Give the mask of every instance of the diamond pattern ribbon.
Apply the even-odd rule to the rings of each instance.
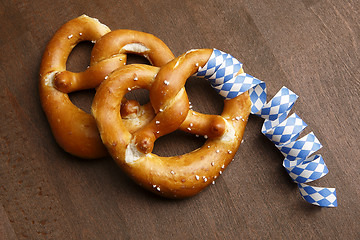
[[[298,185],[301,196],[308,202],[323,207],[336,207],[337,203],[336,192],[335,188],[331,188],[315,187],[307,185],[306,183],[319,179],[328,173],[328,169],[321,155],[309,156],[322,147],[321,143],[312,132],[298,140],[299,134],[308,126],[297,114],[288,115],[298,96],[286,87],[281,88],[279,92],[266,104],[266,84],[262,81],[245,73],[237,74],[242,67],[242,63],[230,55],[219,50],[214,49],[208,61],[203,68],[201,66],[195,76],[206,78],[217,92],[226,99],[231,99],[248,91],[252,102],[251,113],[259,116],[265,119],[261,132],[271,140],[284,156],[283,165],[289,175]]]

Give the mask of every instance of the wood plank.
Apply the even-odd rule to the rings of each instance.
[[[0,236],[5,240],[13,240],[17,239],[17,238],[9,220],[5,211],[2,205],[0,205]]]

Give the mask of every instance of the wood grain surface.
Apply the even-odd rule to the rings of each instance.
[[[263,1],[259,0],[207,1],[146,1],[102,0],[84,1],[36,1],[1,0],[0,5],[0,180],[0,239],[360,239],[359,135],[360,91],[360,16],[360,2],[348,0]],[[269,99],[284,85],[300,96],[293,110],[309,125],[305,133],[313,131],[324,146],[320,151],[330,171],[328,175],[310,185],[337,188],[339,207],[330,209],[323,209],[305,202],[282,166],[283,155],[260,132],[262,120],[255,116],[250,117],[243,142],[233,161],[218,181],[196,196],[185,200],[168,200],[155,196],[139,187],[123,174],[111,158],[83,160],[65,153],[55,142],[41,107],[38,93],[39,69],[42,54],[48,41],[62,24],[84,13],[97,18],[112,29],[133,29],[151,33],[163,40],[177,56],[192,48],[217,48],[229,53],[244,63],[245,71],[267,83]],[[205,81],[190,78],[186,87],[195,110],[206,113],[220,113],[222,108],[221,100]],[[185,153],[200,147],[204,141],[192,135],[176,132],[157,140],[154,153],[167,156]],[[84,43],[74,49],[67,64],[70,70],[81,71],[88,65],[92,44]],[[71,94],[72,102],[89,112],[94,90]],[[146,102],[148,97],[140,97],[139,93],[133,97]],[[133,62],[140,60],[132,57]]]

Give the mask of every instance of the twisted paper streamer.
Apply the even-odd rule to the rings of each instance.
[[[337,203],[336,192],[335,188],[314,187],[304,184],[320,178],[327,174],[328,170],[323,159],[320,154],[308,157],[323,146],[312,132],[298,140],[296,140],[301,132],[307,125],[300,117],[295,114],[287,117],[298,96],[286,87],[283,87],[273,98],[270,102],[266,103],[266,84],[262,81],[245,73],[237,74],[242,67],[242,63],[230,55],[221,51],[214,49],[212,54],[205,66],[199,69],[195,75],[206,78],[217,92],[226,99],[231,99],[248,91],[252,102],[251,113],[259,116],[265,119],[261,132],[272,141],[285,157],[283,165],[290,176],[298,185],[302,197],[308,202],[323,207],[336,207]]]

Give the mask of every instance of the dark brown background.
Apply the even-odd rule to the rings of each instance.
[[[238,239],[242,238],[327,239],[360,239],[359,228],[360,195],[359,184],[359,87],[360,1],[314,0],[292,1],[203,1],[125,1],[121,0],[103,1],[20,1],[2,0],[0,4],[0,122],[0,239]],[[84,13],[97,18],[112,29],[127,28],[152,33],[161,39],[178,55],[192,48],[218,48],[233,55],[243,63],[246,72],[267,82],[269,99],[284,85],[301,96],[293,109],[309,126],[306,132],[314,131],[324,147],[320,150],[330,170],[329,174],[311,185],[337,188],[339,208],[323,209],[304,202],[282,166],[282,156],[260,132],[262,119],[251,117],[245,133],[245,141],[238,152],[234,161],[216,183],[195,197],[179,201],[163,199],[146,192],[127,178],[110,158],[88,161],[72,157],[57,146],[40,105],[37,87],[41,56],[47,43],[58,28],[67,21]],[[191,79],[186,86],[195,109],[207,113],[221,112],[221,100],[205,82]],[[203,141],[193,136],[177,132],[157,141],[155,152],[164,156],[184,153],[199,147]],[[91,44],[81,44],[73,52],[68,63],[69,69],[77,71],[85,69],[89,61]],[[89,112],[93,91],[70,95],[74,102]]]

